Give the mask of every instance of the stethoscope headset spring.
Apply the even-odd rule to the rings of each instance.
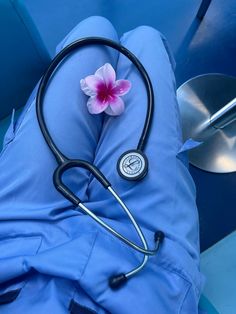
[[[101,226],[117,238],[135,250],[144,255],[142,263],[140,265],[128,272],[112,276],[109,280],[109,284],[112,289],[118,288],[130,278],[143,269],[148,260],[148,257],[154,255],[158,252],[160,245],[164,238],[164,233],[161,231],[157,231],[154,236],[155,247],[152,251],[148,247],[147,242],[140,227],[133,216],[131,212],[112,187],[110,183],[99,169],[92,164],[84,160],[76,159],[71,160],[63,154],[58,148],[51,137],[45,122],[43,111],[43,102],[48,83],[52,75],[62,60],[76,49],[91,45],[104,45],[117,50],[128,58],[137,68],[145,84],[147,92],[147,111],[143,129],[136,149],[129,150],[121,155],[117,163],[117,171],[122,178],[128,180],[140,180],[144,178],[148,171],[148,160],[143,151],[149,135],[153,116],[154,104],[154,96],[151,81],[145,69],[141,63],[133,53],[123,46],[111,40],[98,37],[86,37],[73,42],[60,51],[52,61],[40,82],[36,99],[36,108],[39,125],[46,142],[58,162],[58,166],[54,172],[53,181],[56,189],[77,208],[79,207],[82,212],[88,215]],[[136,244],[125,237],[106,223],[86,207],[78,197],[63,183],[62,178],[64,172],[72,168],[84,168],[91,172],[94,176],[104,187],[110,191],[113,196],[118,202],[125,212],[133,225],[143,245],[143,247]]]

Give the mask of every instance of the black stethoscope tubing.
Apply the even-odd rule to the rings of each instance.
[[[117,50],[123,54],[135,64],[144,81],[147,92],[147,110],[143,129],[137,146],[137,150],[143,151],[149,135],[153,116],[154,106],[154,95],[151,81],[145,69],[141,63],[133,53],[123,46],[111,40],[103,38],[97,37],[91,37],[87,38],[83,38],[73,42],[67,46],[54,58],[43,77],[40,83],[37,95],[36,101],[36,105],[37,115],[40,127],[43,134],[54,155],[59,164],[69,159],[64,155],[62,154],[55,144],[49,133],[48,129],[46,125],[42,110],[42,105],[48,81],[56,68],[63,59],[69,54],[78,48],[90,45],[103,45],[108,46]]]
[[[40,82],[36,98],[36,109],[39,125],[42,133],[47,143],[54,155],[59,165],[55,171],[53,176],[55,188],[77,207],[82,201],[62,183],[62,176],[65,171],[76,166],[89,170],[103,186],[107,189],[112,186],[106,178],[95,166],[84,160],[71,160],[64,155],[58,148],[51,137],[46,124],[43,112],[43,102],[47,86],[50,79],[55,70],[63,59],[76,49],[90,45],[104,45],[116,49],[129,58],[137,67],[144,80],[147,91],[147,97],[148,101],[147,112],[143,130],[139,141],[138,148],[139,149],[143,148],[149,134],[153,115],[153,104],[154,100],[152,84],[148,75],[145,69],[135,55],[131,53],[128,49],[115,42],[108,39],[97,37],[90,37],[86,38],[83,38],[73,42],[64,48],[52,61]],[[114,235],[127,244],[130,245],[138,251],[147,255],[156,255],[156,249],[150,250],[145,249],[136,244],[131,242],[113,229],[104,226],[99,218],[91,217],[94,219]]]
[[[36,98],[36,111],[39,124],[42,133],[48,145],[55,157],[58,163],[58,166],[54,172],[53,177],[53,181],[56,188],[60,193],[77,207],[78,206],[87,214],[108,231],[125,243],[134,249],[144,254],[144,258],[142,264],[131,271],[125,274],[116,275],[110,279],[110,285],[112,288],[116,288],[126,281],[127,279],[135,274],[143,268],[147,261],[147,256],[154,255],[156,254],[164,237],[163,232],[159,231],[155,232],[154,240],[156,244],[153,250],[148,249],[147,243],[141,229],[128,208],[113,189],[110,183],[98,168],[86,161],[78,159],[69,160],[58,148],[51,137],[45,122],[43,111],[43,102],[48,83],[55,70],[63,59],[76,49],[96,44],[97,45],[104,45],[115,49],[123,54],[136,66],[144,81],[147,93],[147,110],[144,125],[137,147],[139,154],[143,152],[145,146],[149,135],[153,117],[154,105],[154,97],[152,85],[149,77],[145,69],[135,55],[131,53],[128,49],[113,41],[108,39],[97,37],[89,37],[80,39],[68,45],[54,58],[40,82]],[[128,216],[136,230],[144,246],[144,248],[136,244],[125,237],[107,224],[82,204],[81,200],[62,182],[62,176],[65,171],[74,167],[80,167],[89,170],[102,185],[111,192]]]

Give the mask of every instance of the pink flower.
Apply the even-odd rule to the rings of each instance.
[[[86,95],[90,96],[87,103],[88,111],[92,114],[98,114],[104,111],[109,115],[116,116],[121,114],[124,110],[124,101],[119,97],[127,94],[131,87],[130,81],[121,79],[122,80],[116,80],[116,73],[110,63],[106,63],[96,71],[94,75],[90,75],[80,81],[81,88]]]

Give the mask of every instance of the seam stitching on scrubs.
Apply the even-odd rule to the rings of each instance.
[[[24,114],[24,117],[22,117],[21,121],[18,125],[14,132],[14,136],[13,140],[14,140],[16,136],[19,132],[19,130],[20,130],[25,119],[28,112],[29,113],[32,109],[33,105],[35,105],[36,104],[35,99],[35,97],[31,104],[28,108]]]
[[[42,237],[40,235],[40,243],[38,248],[35,254],[36,255],[37,255],[41,247],[42,243]]]
[[[110,234],[106,232],[102,231],[99,231],[101,232],[97,232],[105,236],[106,238],[114,243],[115,243],[120,246],[123,250],[126,250],[132,254],[137,258],[139,258],[139,254],[143,254],[141,253],[140,253],[131,248],[126,244],[121,241]],[[140,262],[140,259],[139,260]]]
[[[200,289],[197,285],[196,283],[195,285],[195,280],[194,280],[195,278],[187,271],[188,270],[184,268],[184,271],[191,280],[193,281],[195,289],[199,292],[197,293],[200,293]],[[177,178],[175,181],[175,194],[176,196],[177,182]],[[177,157],[175,160],[175,169],[177,172]],[[174,204],[174,211],[176,208],[176,197],[175,195]],[[189,254],[188,251],[187,254]],[[182,246],[181,243],[180,245]]]
[[[188,295],[190,291],[191,285],[189,285],[189,286],[185,293],[184,297],[182,301],[179,309],[178,314],[181,314],[183,308],[184,302],[185,302]]]
[[[71,236],[64,227],[59,224],[61,219],[60,217],[58,220],[54,220],[50,221],[50,225],[51,225],[56,229],[60,230],[62,232],[70,239],[71,239]],[[65,209],[64,212],[71,210],[75,211],[70,205],[63,208]],[[77,215],[71,215],[64,218],[62,219],[71,219],[69,218],[74,217]]]
[[[97,231],[91,247],[89,254],[87,258],[87,260],[83,269],[81,272],[81,274],[79,280],[80,281],[84,274],[86,270],[90,260],[93,250],[95,246],[95,245],[98,235],[99,232]]]
[[[186,276],[181,272],[176,269],[175,269],[170,266],[170,267],[167,265],[163,264],[165,263],[160,264],[162,263],[158,264],[158,268],[159,267],[169,272],[170,273],[172,273],[176,275],[185,281],[188,285],[192,285],[192,284]]]
[[[6,237],[7,236],[0,236],[0,241],[4,241],[4,242],[6,241],[17,240],[21,238],[26,239],[41,239],[42,241],[42,237],[39,235],[30,235],[19,233],[21,234],[15,233],[13,234],[12,234]],[[41,246],[41,241],[40,244]]]
[[[195,283],[193,276],[185,269],[184,270],[189,277],[190,278],[193,280],[195,289],[197,289],[198,293],[200,290]],[[174,211],[175,213],[176,205],[176,197],[177,183],[177,179],[175,179],[175,183],[174,196],[175,194],[174,201]],[[177,173],[177,158],[175,158],[175,173]],[[177,113],[175,110],[175,114],[177,115]],[[182,247],[181,243],[180,246]],[[187,254],[189,254],[188,251]]]
[[[24,114],[24,118],[23,116],[22,119],[20,123],[14,131],[14,134],[12,139],[5,145],[0,153],[0,160],[4,154],[7,150],[7,149],[12,142],[14,142],[15,139],[22,125],[24,120],[25,120],[26,116],[26,114],[30,111],[32,107],[35,102],[35,99],[34,99],[31,104],[28,108]]]
[[[174,196],[175,194],[174,201],[174,212],[177,212],[175,211],[176,209],[176,201],[177,195],[176,197],[177,193],[176,195],[177,187],[177,180],[175,177],[175,181]],[[194,278],[193,279],[191,275],[185,268],[184,271],[187,275],[187,276],[193,280]],[[177,175],[177,159],[175,159],[175,172]],[[182,246],[181,243],[180,245]],[[195,286],[197,289],[196,285]],[[188,252],[187,253],[188,255]]]
[[[175,116],[176,138],[177,138],[176,145],[177,152],[175,156],[177,156],[179,152],[179,151],[184,143],[183,142],[183,135],[181,131],[181,118],[179,110],[178,103],[176,96],[175,94],[174,100],[173,98],[175,105],[174,103]]]

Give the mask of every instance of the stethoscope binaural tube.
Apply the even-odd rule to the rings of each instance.
[[[119,160],[117,168],[121,176],[128,180],[140,180],[146,175],[148,168],[147,163],[147,159],[143,152],[150,130],[153,115],[154,103],[153,88],[149,76],[141,63],[129,50],[113,41],[104,38],[94,37],[90,37],[77,40],[66,47],[54,58],[45,74],[42,78],[39,86],[36,101],[36,108],[39,125],[46,142],[57,160],[58,164],[53,176],[53,181],[57,190],[74,205],[79,208],[93,219],[109,232],[135,250],[144,254],[143,263],[128,273],[114,276],[109,280],[111,288],[117,288],[129,278],[142,269],[148,260],[148,256],[156,254],[164,237],[164,234],[159,230],[155,235],[155,239],[156,245],[154,249],[150,250],[141,229],[134,218],[130,211],[111,186],[110,182],[106,178],[97,167],[86,161],[77,159],[72,161],[64,155],[58,148],[51,137],[45,122],[43,111],[43,102],[48,83],[52,75],[62,60],[77,48],[95,44],[108,46],[117,50],[123,54],[132,61],[137,68],[143,79],[147,92],[147,111],[143,129],[136,149],[130,150],[123,154]],[[101,219],[86,207],[76,195],[63,183],[62,178],[63,173],[72,168],[84,168],[90,171],[103,186],[111,192],[113,196],[119,203],[128,216],[136,231],[144,247],[142,247],[131,241],[108,225]],[[132,158],[141,164],[140,169],[135,173],[125,173],[123,166],[128,162],[129,158]]]
[[[52,139],[46,126],[40,104],[43,102],[44,93],[48,82],[52,74],[60,62],[67,56],[76,49],[91,45],[104,45],[113,48],[117,50],[126,56],[135,65],[142,77],[147,91],[147,109],[146,116],[143,129],[136,149],[139,151],[143,151],[145,147],[148,136],[149,136],[151,124],[153,116],[154,106],[154,95],[151,81],[145,69],[141,63],[133,53],[123,46],[111,40],[103,38],[97,37],[86,37],[73,42],[60,51],[57,55],[52,61],[49,67],[44,75],[41,80],[37,95],[37,114],[41,130],[48,144],[50,143],[50,147],[55,156],[58,161],[63,161],[67,159],[59,150]]]

